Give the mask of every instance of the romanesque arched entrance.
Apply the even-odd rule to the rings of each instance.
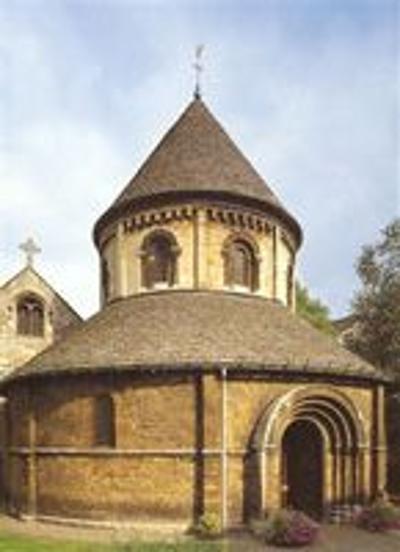
[[[282,487],[284,506],[302,511],[316,519],[320,519],[323,513],[323,437],[318,427],[309,420],[297,420],[288,426],[283,436],[281,445],[282,465]]]
[[[257,459],[259,498],[259,513],[264,513],[271,509],[289,506],[302,510],[316,517],[346,514],[354,505],[362,503],[370,493],[370,449],[365,422],[346,395],[333,386],[324,386],[311,385],[297,387],[275,399],[268,405],[258,422],[253,437],[252,449],[256,451]]]

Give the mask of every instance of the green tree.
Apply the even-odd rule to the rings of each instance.
[[[332,335],[335,333],[333,326],[329,318],[329,308],[323,304],[320,300],[311,297],[307,288],[296,281],[296,308],[297,314],[304,318],[312,325],[319,330],[327,334]]]
[[[395,218],[381,233],[381,238],[377,243],[364,246],[357,262],[357,273],[361,280],[362,285],[353,302],[353,310],[356,322],[356,330],[348,347],[375,365],[386,371],[393,372],[400,369],[400,218]]]

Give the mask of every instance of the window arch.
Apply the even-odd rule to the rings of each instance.
[[[258,258],[255,253],[255,248],[248,240],[239,236],[229,240],[223,249],[224,265],[224,281],[226,286],[245,288],[254,291],[258,289],[259,281]]]
[[[174,236],[167,232],[161,231],[157,231],[148,235],[144,240],[141,252],[142,262],[142,286],[151,289],[157,287],[171,287],[177,283],[177,260],[180,250]]]
[[[19,298],[17,302],[17,333],[20,335],[40,337],[44,336],[44,305],[42,300],[33,294],[28,294]]]
[[[115,407],[113,398],[109,395],[103,394],[105,395],[99,395],[94,398],[94,445],[98,446],[115,447]]]

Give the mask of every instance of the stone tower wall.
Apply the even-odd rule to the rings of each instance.
[[[236,210],[219,207],[199,207],[189,205],[142,212],[136,217],[121,221],[103,231],[100,242],[100,257],[107,261],[110,273],[109,300],[127,296],[145,291],[141,281],[141,246],[146,236],[155,230],[163,230],[173,234],[180,249],[176,288],[223,290],[228,289],[224,283],[224,265],[222,251],[227,239],[233,236],[242,237],[254,245],[257,250],[259,266],[259,286],[255,293],[268,298],[275,299],[294,309],[294,277],[291,278],[291,291],[288,291],[289,265],[295,266],[296,246],[287,230],[281,226],[278,222],[242,209]],[[104,297],[100,298],[104,304]]]

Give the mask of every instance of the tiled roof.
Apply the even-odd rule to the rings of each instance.
[[[11,379],[37,374],[108,370],[131,370],[158,367],[165,369],[181,369],[192,366],[203,367],[224,365],[236,368],[292,373],[302,372],[326,375],[358,377],[368,379],[379,379],[383,376],[372,366],[343,348],[332,338],[323,334],[276,302],[259,297],[216,291],[183,291],[174,290],[136,295],[115,301],[69,334],[64,340],[46,350],[12,374]]]
[[[276,196],[231,139],[200,98],[194,99],[154,150],[108,210],[97,223],[97,227],[127,206],[132,206],[149,198],[185,194],[209,195],[222,194],[250,200],[255,200],[273,209],[290,222],[299,236],[301,232],[297,223],[284,208]]]

